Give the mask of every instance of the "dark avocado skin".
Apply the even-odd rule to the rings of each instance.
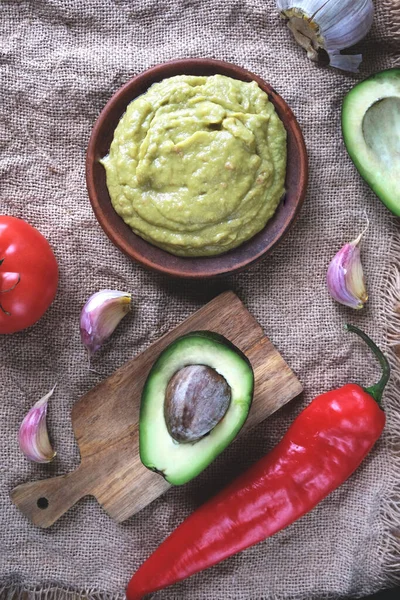
[[[394,68],[379,72],[369,77],[363,81],[355,85],[347,94],[344,99],[342,109],[342,131],[345,144],[348,153],[350,157],[360,174],[367,184],[374,192],[384,205],[396,216],[400,216],[400,202],[393,199],[391,195],[384,190],[380,189],[370,180],[369,173],[369,169],[362,160],[353,145],[348,143],[347,138],[347,130],[346,119],[349,108],[350,101],[356,100],[357,95],[362,93],[369,84],[375,81],[381,83],[388,81],[393,81],[398,82],[399,92],[398,98],[400,98],[400,68]],[[377,96],[374,101],[376,102],[388,96]]]
[[[244,424],[251,406],[251,402],[254,390],[254,374],[249,359],[235,345],[219,333],[208,331],[195,331],[186,334],[178,338],[165,348],[153,365],[149,373],[143,388],[140,412],[139,429],[140,442],[146,437],[147,439],[149,426],[146,413],[147,404],[152,398],[150,389],[153,376],[157,374],[162,375],[164,367],[175,353],[181,351],[182,344],[190,339],[197,340],[200,338],[211,341],[216,345],[221,345],[229,352],[236,356],[236,360],[240,359],[248,367],[246,377],[247,395],[248,401],[240,405],[242,408],[242,422],[239,428]],[[143,451],[141,442],[140,445],[140,454],[142,462],[147,468],[158,473],[163,476],[169,481],[168,477],[164,472],[163,468],[158,468],[160,465],[149,456],[148,443],[145,443]],[[238,432],[237,427],[226,441],[225,447],[232,441]],[[183,357],[182,364],[178,370],[188,364]],[[212,460],[221,452],[219,448]],[[163,411],[164,399],[163,397],[161,407]],[[202,438],[203,441],[210,435],[208,434]],[[224,418],[228,415],[230,408],[229,407]],[[186,480],[188,481],[193,477],[190,477]]]

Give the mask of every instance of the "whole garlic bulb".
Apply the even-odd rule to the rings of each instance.
[[[281,11],[281,15],[286,21],[296,40],[307,52],[307,57],[317,62],[319,50],[325,50],[329,57],[330,65],[339,69],[353,72],[357,72],[362,59],[362,55],[342,55],[340,51],[352,46],[364,38],[370,29],[373,21],[374,9],[372,0],[277,0],[277,7]]]

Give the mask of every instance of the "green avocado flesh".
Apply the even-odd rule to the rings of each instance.
[[[345,97],[342,110],[342,128],[345,145],[350,156],[361,175],[383,203],[396,215],[400,217],[400,69],[391,69],[376,74],[355,86]]]
[[[148,376],[142,392],[139,429],[139,441],[141,461],[146,467],[159,473],[172,485],[181,485],[191,480],[204,470],[234,439],[245,422],[252,402],[254,383],[253,370],[248,360],[242,352],[222,336],[212,332],[200,331],[191,333],[177,339],[164,350],[154,364]],[[179,442],[171,436],[166,419],[166,401],[168,386],[173,377],[187,366],[200,365],[208,368],[208,372],[216,372],[216,378],[230,388],[230,401],[225,413],[209,432],[196,441]],[[210,402],[206,392],[198,401]],[[190,412],[191,407],[187,405],[186,409]]]

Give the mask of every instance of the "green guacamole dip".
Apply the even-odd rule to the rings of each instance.
[[[267,95],[253,82],[247,83],[220,75],[210,76],[175,76],[152,85],[148,91],[131,102],[116,129],[109,153],[102,162],[106,170],[107,184],[113,207],[134,232],[149,242],[173,254],[181,256],[208,256],[220,254],[238,246],[261,230],[274,213],[283,194],[286,169],[286,131]]]

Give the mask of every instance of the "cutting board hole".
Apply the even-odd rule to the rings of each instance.
[[[37,504],[38,508],[42,509],[46,509],[49,505],[49,502],[47,498],[43,497],[42,497],[38,499]]]

